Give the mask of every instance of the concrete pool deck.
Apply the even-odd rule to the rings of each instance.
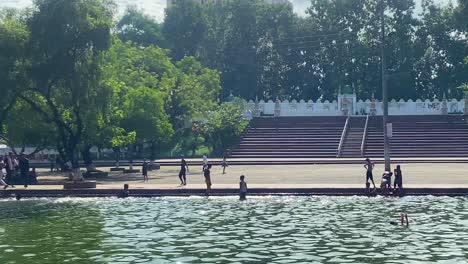
[[[342,165],[232,165],[227,170],[227,174],[223,175],[220,165],[212,168],[213,195],[237,195],[238,189],[239,175],[245,175],[250,195],[364,195],[365,172],[361,164],[348,164]],[[97,189],[89,189],[63,190],[63,184],[66,179],[65,175],[61,173],[50,173],[45,170],[38,170],[40,185],[32,185],[26,189],[22,186],[17,186],[4,191],[0,189],[0,195],[11,195],[19,192],[24,196],[116,196],[125,184],[129,184],[132,195],[138,196],[193,195],[203,195],[205,187],[204,180],[200,166],[191,166],[187,178],[188,186],[181,186],[178,177],[178,168],[173,166],[163,166],[160,170],[149,172],[149,182],[143,183],[141,174],[125,174],[118,172],[110,173],[108,178],[102,179],[90,179],[97,181]],[[405,195],[468,195],[468,163],[409,163],[402,165]],[[376,164],[374,178],[377,186],[379,186],[383,168],[383,164]],[[104,171],[109,171],[109,168],[99,168]]]

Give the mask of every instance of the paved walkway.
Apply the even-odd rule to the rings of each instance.
[[[250,188],[363,188],[365,180],[365,172],[362,165],[354,164],[347,165],[276,165],[254,166],[230,166],[227,170],[227,174],[223,175],[221,166],[213,166],[212,175],[213,188],[238,188],[239,176],[245,175]],[[403,174],[405,187],[424,188],[455,188],[468,187],[468,164],[460,164],[442,163],[426,164],[413,163],[402,165]],[[98,180],[98,188],[120,188],[126,183],[135,188],[146,188],[150,189],[159,188],[175,189],[184,188],[204,188],[204,179],[200,166],[192,166],[187,176],[188,185],[184,187],[179,186],[178,167],[164,167],[160,170],[150,172],[149,176],[150,180],[148,183],[143,183],[141,174],[111,173],[108,179]],[[40,169],[39,181],[47,185],[31,186],[30,189],[61,188],[61,185],[54,185],[66,179],[63,175],[52,174]],[[383,165],[377,164],[375,168],[374,179],[377,186],[380,182]],[[109,172],[109,168],[101,168],[101,169]]]

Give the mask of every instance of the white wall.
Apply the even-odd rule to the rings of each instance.
[[[302,100],[298,101],[294,100],[290,102],[287,100],[279,101],[280,116],[342,116],[344,107],[339,105],[338,101],[334,100],[333,102],[325,101],[319,101],[313,102],[312,100],[306,101]],[[437,115],[444,114],[442,110],[444,102],[437,99],[423,101],[419,99],[415,101],[411,100],[406,101],[404,100],[391,100],[388,105],[389,107],[389,115]],[[262,100],[257,103],[253,101],[246,102],[246,108],[243,115],[247,118],[254,117],[258,107],[258,114],[269,115],[275,115],[276,103],[271,100],[267,102]],[[349,114],[353,115],[369,114],[371,113],[372,100],[361,101],[363,100],[356,101],[354,98],[353,106],[347,106],[354,110]],[[465,106],[464,100],[451,99],[453,100],[446,100],[447,113],[451,114],[462,113]],[[383,115],[382,101],[374,100],[376,115]]]

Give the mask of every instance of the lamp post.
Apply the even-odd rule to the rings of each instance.
[[[390,158],[389,143],[387,123],[388,115],[388,97],[387,76],[386,69],[385,46],[385,26],[384,15],[385,5],[384,0],[381,0],[381,9],[380,13],[381,19],[381,60],[382,66],[381,64],[382,91],[383,113],[383,121],[384,143],[384,151],[385,167],[385,171],[390,171]]]

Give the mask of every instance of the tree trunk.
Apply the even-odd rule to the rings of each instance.
[[[142,143],[138,145],[138,158],[142,158],[144,155],[144,143]]]
[[[86,146],[82,153],[84,162],[87,172],[91,172],[96,171],[96,168],[94,164],[93,165],[92,155],[90,151],[91,147],[92,146]]]
[[[120,151],[120,147],[115,147],[113,148],[114,154],[114,155],[116,163],[115,167],[118,168],[119,168],[120,164],[120,155],[121,155]]]
[[[78,142],[78,138],[76,137],[71,136],[68,140],[65,150],[71,164],[71,169],[69,178],[73,181],[84,181],[84,179],[80,169],[79,159]]]
[[[155,161],[156,158],[157,146],[156,142],[152,141],[151,144],[150,160],[153,161]]]
[[[56,158],[56,165],[58,169],[59,167],[61,171],[66,171],[66,167],[65,164],[68,160],[67,156],[63,147],[60,146],[60,144],[57,144],[57,147],[58,155]]]
[[[128,154],[129,162],[129,169],[132,170],[133,170],[133,159],[136,146],[136,144],[131,144],[129,148]]]

